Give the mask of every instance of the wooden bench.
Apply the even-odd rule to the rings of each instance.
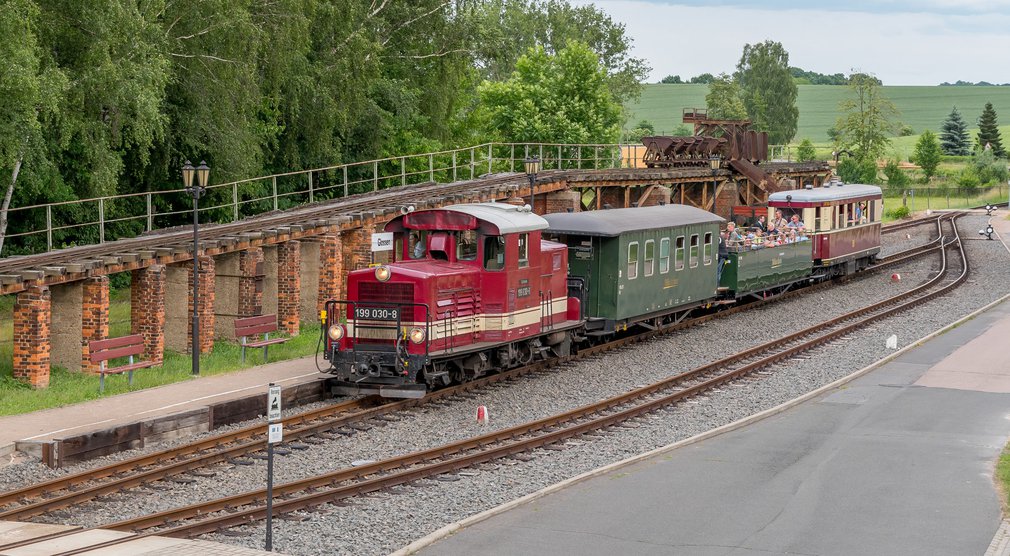
[[[234,320],[236,338],[240,338],[241,346],[241,359],[244,363],[246,348],[263,348],[263,362],[267,361],[269,345],[285,343],[290,338],[269,338],[270,333],[278,331],[276,314],[270,314],[244,318],[238,318]],[[262,334],[263,338],[248,342],[249,337],[257,337]]]
[[[128,384],[132,385],[133,371],[158,365],[150,361],[135,362],[135,356],[143,354],[145,348],[143,335],[137,334],[128,336],[89,342],[90,362],[99,364],[100,376],[100,393],[104,393],[104,375],[109,374],[120,374],[124,372],[128,372]],[[107,361],[128,356],[129,362],[124,365],[111,368],[107,367]]]

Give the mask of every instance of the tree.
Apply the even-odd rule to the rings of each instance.
[[[1006,152],[1002,144],[1001,137],[998,127],[997,115],[991,102],[987,102],[979,119],[979,131],[977,137],[977,144],[979,148],[984,149],[987,145],[992,148],[993,154],[997,157],[1006,157]]]
[[[622,142],[631,143],[640,141],[643,137],[655,135],[654,125],[647,120],[642,119],[638,122],[634,128],[626,132],[622,136]]]
[[[800,162],[808,162],[816,159],[816,151],[810,139],[804,138],[797,149],[797,157]]]
[[[839,105],[840,110],[844,115],[838,119],[836,126],[839,134],[839,142],[843,147],[853,151],[855,158],[861,162],[874,161],[886,151],[890,143],[889,136],[893,129],[898,112],[893,103],[884,97],[875,77],[865,74],[853,74],[850,78],[850,88],[854,97],[843,100]]]
[[[715,119],[738,120],[747,119],[747,113],[740,96],[740,90],[735,81],[728,74],[722,74],[709,84],[709,91],[705,98],[709,117]]]
[[[695,84],[708,84],[714,81],[715,77],[710,73],[703,73],[690,79],[690,83]]]
[[[681,79],[680,75],[668,75],[662,79],[660,83],[667,84],[679,84],[683,83],[682,79]]]
[[[606,69],[586,43],[572,41],[555,55],[548,54],[543,47],[535,47],[518,60],[516,70],[506,82],[485,81],[478,89],[482,108],[487,114],[487,131],[498,138],[512,142],[578,143],[613,143],[618,139],[621,107],[615,100],[608,87]]]
[[[970,154],[969,145],[969,135],[967,130],[967,126],[955,105],[951,113],[943,123],[941,130],[940,140],[943,153],[949,155],[954,155],[965,156]]]
[[[941,160],[942,154],[940,144],[935,134],[931,130],[926,130],[921,135],[915,146],[912,161],[922,168],[927,183],[936,173],[937,168]]]
[[[766,41],[755,45],[746,44],[734,77],[741,90],[741,97],[749,117],[754,123],[757,129],[769,132],[769,143],[776,144],[789,143],[796,134],[799,113],[796,103],[798,89],[790,73],[788,54],[780,43],[772,41]]]

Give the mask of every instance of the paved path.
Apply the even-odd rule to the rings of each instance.
[[[473,525],[419,552],[434,555],[564,554],[817,555],[984,554],[991,543],[1003,545],[992,553],[1006,553],[1008,543],[1000,541],[1001,509],[993,484],[993,466],[1010,432],[1010,301],[1000,305],[854,381],[789,410],[746,427],[589,479]],[[1002,237],[1010,237],[1010,225],[1001,220]]]
[[[0,467],[15,459],[14,446],[16,441],[33,440],[37,441],[74,435],[194,409],[214,403],[241,398],[266,391],[268,384],[272,382],[285,386],[321,379],[322,375],[317,372],[312,356],[259,366],[246,370],[195,379],[163,386],[106,397],[78,404],[20,415],[0,417],[0,457]]]

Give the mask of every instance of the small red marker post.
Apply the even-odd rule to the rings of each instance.
[[[891,276],[891,281],[895,283],[900,282],[901,278],[899,273],[893,273]]]
[[[483,425],[487,424],[489,418],[487,409],[485,405],[481,405],[477,407],[476,414],[476,419],[479,424]]]

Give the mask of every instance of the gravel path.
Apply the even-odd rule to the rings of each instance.
[[[775,373],[755,381],[749,380],[679,407],[638,420],[632,427],[592,440],[572,441],[565,451],[537,450],[534,461],[496,463],[450,482],[426,481],[416,488],[403,488],[403,495],[378,495],[358,500],[348,507],[328,506],[326,512],[305,514],[306,521],[275,520],[274,548],[287,554],[385,554],[444,525],[583,472],[691,436],[773,406],[854,371],[886,355],[883,338],[896,333],[901,347],[1010,291],[1010,285],[999,277],[1009,258],[1001,243],[973,240],[983,216],[962,219],[970,256],[975,263],[975,277],[954,293],[914,312],[869,328],[775,369]],[[939,263],[934,256],[901,266],[902,283],[891,284],[886,273],[871,273],[844,285],[721,319],[588,360],[567,364],[517,383],[490,389],[476,398],[412,410],[400,420],[277,459],[275,471],[278,483],[346,466],[358,459],[379,459],[487,432],[472,421],[476,405],[487,405],[494,428],[504,428],[614,395],[805,327],[829,314],[840,314],[911,287],[931,277]],[[217,477],[183,485],[170,483],[146,496],[119,495],[74,510],[72,522],[90,526],[263,486],[265,466],[217,466]],[[5,467],[0,489],[58,474],[35,464]],[[245,527],[248,536],[212,535],[207,539],[253,547],[262,546],[263,526]],[[891,234],[883,239],[894,252],[909,246],[893,247]],[[69,513],[52,520],[70,521]]]

